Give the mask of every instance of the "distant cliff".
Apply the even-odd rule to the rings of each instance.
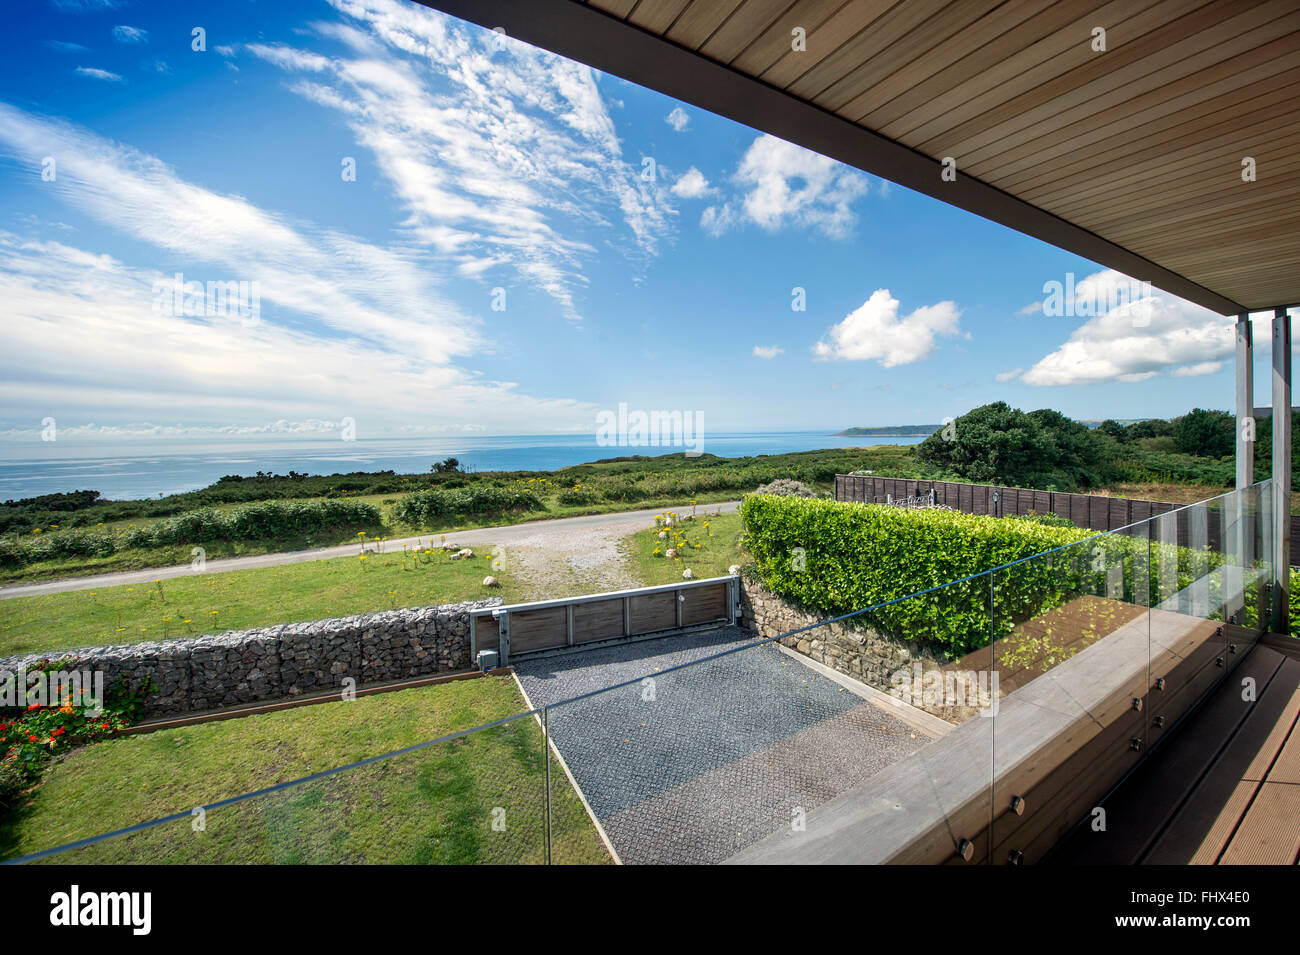
[[[939,430],[943,426],[940,424],[920,424],[916,425],[887,426],[879,427],[852,427],[838,433],[834,436],[883,436],[906,437],[925,437]]]

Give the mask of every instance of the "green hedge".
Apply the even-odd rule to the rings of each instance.
[[[383,521],[380,511],[372,504],[346,500],[323,500],[311,502],[268,501],[240,506],[225,510],[205,508],[187,512],[144,526],[113,533],[67,530],[0,541],[0,566],[21,566],[38,561],[71,557],[104,557],[125,550],[173,545],[195,545],[210,541],[248,541],[297,537],[315,531],[379,527]]]
[[[391,517],[395,522],[415,526],[431,524],[454,517],[513,511],[533,511],[545,509],[545,505],[533,491],[488,485],[475,485],[458,488],[425,490],[408,495],[392,506]]]
[[[1121,566],[1124,600],[1135,600],[1134,567],[1146,567],[1150,575],[1142,594],[1160,595],[1156,561],[1137,563],[1130,559],[1136,539],[1116,534],[1099,537],[1092,531],[936,510],[914,510],[881,505],[838,503],[830,500],[748,495],[742,505],[746,544],[767,587],[778,596],[830,617],[846,614],[933,588],[941,589],[863,614],[862,621],[892,636],[937,645],[955,658],[1010,632],[1015,625],[1084,593],[1107,594],[1107,568]],[[1177,549],[1177,587],[1181,588],[1216,564],[1220,558]],[[1065,549],[989,574],[990,569],[1059,548]],[[1138,543],[1146,557],[1147,541]],[[1068,546],[1093,537],[1092,543]]]

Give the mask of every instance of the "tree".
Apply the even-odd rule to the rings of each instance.
[[[459,463],[457,459],[453,457],[449,457],[441,462],[435,463],[431,468],[431,472],[436,473],[449,473],[459,471]]]
[[[1182,453],[1199,456],[1219,458],[1233,454],[1235,450],[1235,418],[1225,412],[1197,408],[1173,421],[1173,434],[1176,449]]]
[[[1172,435],[1172,425],[1169,421],[1162,419],[1145,419],[1129,425],[1127,429],[1127,441],[1167,436]]]
[[[1128,428],[1113,419],[1106,419],[1098,426],[1097,431],[1107,435],[1120,442],[1124,442],[1128,440],[1133,436]]]
[[[1048,470],[1042,464],[1054,456],[1054,450],[1036,422],[1022,411],[1013,409],[1004,402],[995,402],[972,410],[928,437],[917,447],[917,457],[963,479],[980,483],[1032,484]]]
[[[916,452],[918,459],[934,465],[963,479],[979,483],[997,483],[1023,487],[1066,488],[1093,486],[1107,480],[1107,464],[1115,442],[1050,408],[1027,413],[998,401],[972,410],[920,443]]]

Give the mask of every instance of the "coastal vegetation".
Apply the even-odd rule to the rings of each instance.
[[[869,473],[881,476],[994,483],[1049,490],[1080,491],[1189,503],[1230,487],[1234,481],[1235,420],[1227,413],[1197,409],[1173,420],[1105,421],[1092,428],[1049,409],[1026,412],[1000,402],[979,407],[937,429],[917,446],[889,445],[727,458],[709,454],[626,455],[556,470],[466,473],[454,457],[433,463],[427,473],[361,472],[320,476],[297,472],[224,477],[207,488],[147,500],[107,501],[88,489],[0,503],[0,581],[32,580],[189,563],[199,552],[207,559],[260,554],[356,542],[359,534],[371,540],[621,510],[663,508],[736,499],[774,481],[800,482],[817,495],[831,492],[835,473]],[[1268,476],[1271,433],[1269,418],[1257,421],[1256,478]]]

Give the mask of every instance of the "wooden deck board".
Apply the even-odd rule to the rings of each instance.
[[[1135,864],[1154,840],[1158,838],[1178,808],[1248,713],[1247,706],[1236,694],[1215,693],[1193,719],[1204,728],[1192,733],[1178,731],[1132,782],[1106,801],[1107,825],[1106,832],[1078,831],[1057,849],[1072,864]],[[1251,653],[1231,679],[1231,685],[1240,686],[1240,679],[1248,676],[1264,687],[1283,663],[1280,655],[1267,651]]]
[[[1294,661],[1285,661],[1234,736],[1201,780],[1175,819],[1143,861],[1149,864],[1176,862],[1196,864],[1216,864],[1230,842],[1243,813],[1249,806],[1263,776],[1300,710],[1300,693],[1296,689],[1300,666]],[[1232,689],[1239,695],[1240,683]]]
[[[1292,714],[1290,726],[1283,719],[1275,726],[1275,730],[1287,729],[1287,737],[1256,793],[1245,815],[1218,861],[1222,864],[1256,864],[1289,865],[1294,863],[1300,850],[1300,733],[1297,729],[1296,715]],[[1300,706],[1300,687],[1292,694],[1291,702]],[[1268,752],[1267,746],[1260,756]]]
[[[1202,705],[1158,754],[1105,801],[1109,831],[1099,834],[1077,829],[1059,844],[1048,861],[1058,864],[1293,864],[1300,851],[1300,664],[1287,650],[1258,644],[1234,674]],[[1242,700],[1243,680],[1253,678],[1258,692],[1254,701]]]

